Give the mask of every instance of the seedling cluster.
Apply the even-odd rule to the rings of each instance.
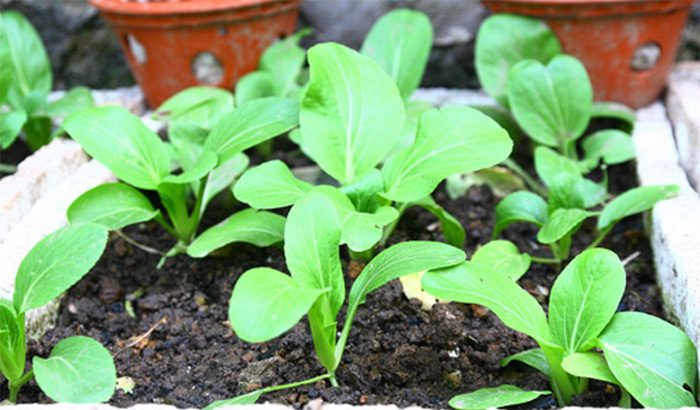
[[[13,300],[0,300],[0,370],[8,381],[10,400],[16,401],[19,388],[33,378],[51,399],[69,402],[100,402],[112,397],[117,375],[109,352],[92,339],[76,335],[57,344],[48,358],[33,357],[31,370],[26,370],[25,312],[49,303],[85,275],[98,260],[112,230],[144,250],[161,254],[160,266],[179,253],[195,258],[206,257],[237,241],[264,247],[283,244],[287,272],[261,266],[245,271],[233,285],[227,318],[238,339],[254,344],[280,337],[306,316],[318,360],[326,372],[309,379],[261,388],[230,399],[214,402],[207,408],[254,403],[265,393],[327,380],[333,387],[342,384],[337,375],[356,313],[370,293],[397,278],[421,273],[423,290],[442,300],[486,306],[507,326],[534,339],[539,347],[503,358],[503,367],[516,360],[543,372],[550,380],[551,391],[526,391],[509,384],[455,396],[449,404],[456,409],[480,409],[524,403],[550,393],[562,407],[587,389],[589,378],[618,386],[621,406],[676,407],[696,405],[697,361],[694,344],[681,330],[660,319],[639,312],[618,312],[626,282],[625,266],[613,252],[599,247],[621,219],[646,211],[679,193],[676,186],[644,186],[613,196],[607,188],[607,168],[635,158],[631,139],[634,114],[613,105],[595,103],[586,69],[573,57],[564,55],[555,36],[539,21],[508,15],[493,15],[483,24],[476,43],[477,70],[484,89],[501,105],[496,108],[456,106],[437,108],[411,98],[424,73],[434,36],[428,17],[413,10],[396,10],[382,17],[369,32],[359,52],[335,43],[322,43],[306,51],[298,45],[306,30],[277,42],[263,54],[257,70],[241,78],[234,93],[209,87],[192,87],[172,97],[154,112],[154,118],[168,124],[167,141],[146,126],[139,118],[119,107],[95,107],[82,90],[70,91],[61,102],[45,103],[52,82],[46,54],[32,27],[18,13],[0,13],[0,148],[8,147],[21,132],[34,148],[49,140],[52,117],[68,116],[60,127],[91,156],[111,170],[120,181],[97,186],[77,198],[67,211],[68,226],[46,237],[26,256],[17,273]],[[431,197],[447,177],[483,170],[500,164],[513,170],[530,188],[507,194],[495,208],[493,238],[466,260],[464,227]],[[327,185],[302,179],[281,160],[266,161],[248,169],[252,147],[258,150],[257,157],[268,158],[275,137],[289,138],[326,176]],[[408,241],[387,245],[400,218],[410,206],[424,207],[438,219],[446,242]],[[547,311],[517,283],[533,263],[548,263],[559,273],[550,293]],[[498,239],[511,224],[525,222],[538,226],[535,240],[551,249],[551,257],[522,253],[513,242]],[[170,250],[151,249],[124,235],[122,228],[153,220],[174,238]],[[217,197],[231,200],[250,206],[205,229],[208,208]],[[532,149],[535,176],[510,157],[515,141]],[[342,251],[365,264],[347,292]],[[595,219],[594,236],[584,251],[571,255],[577,232],[589,231],[588,219]],[[618,128],[593,129],[591,121],[602,116],[619,122]]]

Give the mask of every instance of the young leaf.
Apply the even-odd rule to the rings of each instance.
[[[266,49],[261,56],[259,66],[260,71],[265,72],[270,74],[274,80],[276,91],[276,95],[288,97],[293,89],[298,87],[296,83],[301,72],[306,58],[306,51],[298,45],[301,39],[311,33],[311,29],[303,29],[290,36],[276,42]]]
[[[210,151],[203,149],[198,158],[189,168],[182,173],[177,175],[169,175],[162,179],[164,183],[181,184],[188,184],[200,180],[205,177],[217,166],[218,162],[217,155]]]
[[[505,229],[513,223],[520,222],[530,222],[540,227],[546,223],[548,218],[548,207],[546,202],[539,196],[533,193],[525,191],[519,191],[510,194],[498,203],[495,209],[495,225],[493,233],[493,238],[495,238]]]
[[[46,108],[46,113],[51,117],[59,117],[64,118],[76,112],[89,108],[94,107],[95,103],[90,89],[83,87],[77,87],[70,90],[61,98],[48,104]]]
[[[107,241],[107,231],[101,225],[93,224],[78,224],[67,226],[48,235],[36,244],[29,252],[20,264],[15,281],[15,289],[13,297],[13,304],[18,314],[44,305],[65,291],[85,275],[95,264],[101,256]]]
[[[249,166],[249,157],[243,153],[240,153],[224,163],[219,165],[209,173],[202,201],[202,215],[206,208],[207,204],[218,194],[232,185],[235,180]]]
[[[546,147],[537,147],[534,153],[535,168],[538,175],[543,182],[548,186],[553,185],[557,177],[562,174],[568,174],[580,180],[581,174],[578,164],[574,161],[557,153],[551,149]]]
[[[32,363],[36,382],[44,393],[56,402],[69,403],[94,403],[105,402],[111,398],[114,392],[116,384],[116,369],[110,352],[94,339],[82,336],[73,336],[60,341],[52,350],[49,358],[34,357]]]
[[[553,57],[561,53],[560,45],[554,33],[541,21],[530,18],[508,14],[496,14],[487,18],[482,24],[477,35],[475,47],[475,66],[481,84],[485,91],[494,98],[502,105],[507,106],[507,84],[509,71],[519,61],[530,59],[539,61],[544,64],[548,63]]]
[[[170,174],[170,164],[167,146],[157,135],[146,127],[140,119],[121,107],[111,106],[106,106],[88,109],[78,112],[70,116],[64,121],[63,126],[67,133],[82,146],[85,151],[108,168],[121,180],[138,188],[144,189],[155,190],[165,177]]]
[[[608,326],[599,337],[598,347],[602,349],[611,371],[629,393],[645,407],[658,408],[677,408],[696,405],[694,394],[697,379],[697,352],[692,342],[683,331],[660,319],[640,312],[624,312],[615,314]]]
[[[8,380],[17,380],[21,378],[24,372],[26,355],[24,328],[18,322],[18,316],[11,301],[4,299],[0,299],[0,371]]]
[[[638,187],[627,191],[614,199],[604,207],[598,220],[598,229],[603,230],[608,229],[616,223],[626,217],[649,210],[654,207],[656,203],[662,200],[669,199],[677,196],[680,191],[678,185],[660,185],[656,186],[648,186]]]
[[[572,353],[566,356],[562,362],[562,366],[565,371],[570,374],[579,377],[594,379],[618,385],[620,384],[610,370],[603,355],[591,351],[582,353]]]
[[[585,138],[582,144],[585,155],[584,160],[590,167],[596,167],[601,160],[606,164],[610,165],[623,163],[632,159],[635,157],[635,149],[634,144],[629,134],[615,129],[604,130],[599,131]]]
[[[560,345],[569,353],[578,352],[600,334],[613,316],[623,295],[626,279],[624,268],[618,257],[613,252],[603,249],[591,249],[583,252],[573,259],[558,277],[551,290],[549,309],[549,323],[553,341]]]
[[[384,183],[381,172],[377,169],[372,169],[366,174],[360,177],[351,183],[340,187],[340,191],[346,195],[357,211],[370,213],[374,212],[380,207],[388,201],[382,200],[379,194],[384,191]]]
[[[463,410],[476,410],[505,407],[529,402],[543,395],[551,394],[551,391],[529,391],[523,390],[515,386],[507,384],[492,388],[485,388],[469,393],[456,396],[449,401],[449,405],[454,409]]]
[[[284,333],[297,323],[309,310],[319,297],[330,289],[319,289],[306,286],[288,275],[270,268],[255,268],[245,272],[238,280],[235,286],[230,300],[228,314],[231,325],[239,338],[247,342],[254,343],[270,340]]]
[[[281,94],[278,89],[275,79],[270,73],[263,71],[255,71],[245,75],[238,80],[235,87],[236,94],[235,95],[237,105],[241,105],[257,99],[269,97],[280,96]]]
[[[466,107],[448,107],[441,109],[435,109],[424,112],[420,117],[416,139],[413,145],[398,152],[387,160],[382,170],[387,191],[381,195],[387,198],[399,202],[415,201],[431,194],[442,180],[453,174],[473,171],[495,165],[509,156],[513,145],[506,131],[490,118],[476,110]]]
[[[43,115],[30,115],[28,119],[23,126],[23,131],[26,138],[26,142],[30,149],[34,151],[49,143],[51,138],[52,122],[51,118]]]
[[[594,213],[579,209],[569,209],[561,208],[554,211],[545,224],[541,228],[537,236],[537,240],[543,244],[550,244],[558,241],[575,230],[585,219],[596,214]]]
[[[324,171],[343,184],[349,183],[370,170],[382,161],[399,140],[405,116],[403,102],[396,86],[390,76],[373,60],[339,44],[326,43],[312,47],[308,52],[310,71],[310,82],[301,104],[300,121],[304,149]]]
[[[539,62],[531,60],[522,61],[511,70],[508,81],[508,100],[514,115],[520,125],[532,139],[543,145],[564,148],[569,143],[580,137],[589,123],[593,96],[591,84],[584,66],[572,56],[560,55],[553,58],[546,66]]]
[[[108,230],[116,230],[137,223],[153,219],[158,213],[147,198],[137,190],[123,183],[105,183],[85,192],[74,201],[67,210],[67,216],[70,223],[92,222],[102,225]]]
[[[377,209],[374,213],[354,212],[349,213],[343,220],[342,227],[341,243],[346,244],[352,251],[361,252],[371,249],[382,237],[384,226],[388,225],[399,217],[398,211],[394,208],[389,206]]]
[[[199,258],[206,256],[215,250],[234,242],[246,242],[262,248],[283,241],[285,217],[268,212],[259,212],[253,209],[246,209],[234,214],[220,223],[206,230],[195,239],[187,248],[187,254],[192,257]]]
[[[422,283],[425,290],[437,298],[464,303],[481,304],[493,311],[504,324],[539,341],[549,339],[549,332],[545,315],[536,299],[503,274],[470,262],[467,262],[444,269],[427,272],[423,277]]]
[[[164,102],[156,111],[153,115],[155,119],[172,123],[182,123],[208,130],[212,128],[223,116],[233,110],[234,106],[234,102],[233,95],[229,92],[220,88],[203,86],[194,86],[186,89],[174,95]]]
[[[427,16],[420,12],[407,9],[396,9],[382,16],[373,26],[365,38],[360,52],[372,58],[395,80],[403,99],[407,99],[419,85],[428,61],[433,38],[432,26]]]
[[[203,410],[213,410],[225,407],[237,405],[246,405],[255,404],[260,397],[261,397],[263,393],[262,389],[258,389],[246,394],[240,395],[230,399],[219,400],[212,403],[205,407]]]
[[[312,187],[309,183],[297,179],[283,161],[273,160],[264,163],[248,170],[243,174],[233,187],[233,194],[239,200],[257,209],[271,209],[284,207],[292,205],[300,198],[310,191]]]
[[[236,155],[264,141],[284,133],[297,126],[298,122],[298,103],[291,99],[270,97],[251,101],[238,107],[219,120],[213,128],[203,147],[217,154],[221,163],[228,161]]]
[[[599,101],[593,103],[591,111],[591,118],[602,118],[615,119],[620,121],[623,123],[622,130],[630,134],[633,131],[636,119],[635,111],[628,107],[622,104],[613,102],[597,102]]]
[[[458,248],[463,248],[466,238],[466,234],[462,225],[458,220],[441,206],[430,196],[427,196],[419,200],[411,202],[411,205],[419,206],[431,213],[438,218],[444,236],[447,243]]]
[[[23,127],[27,121],[27,116],[25,112],[21,110],[15,110],[5,113],[0,113],[0,149],[6,149],[14,142],[19,135]]]
[[[483,266],[491,270],[504,275],[515,282],[522,277],[528,270],[531,262],[530,256],[525,253],[520,253],[516,245],[509,241],[503,240],[494,240],[478,248],[471,259],[472,265]]]
[[[513,361],[518,361],[536,369],[548,376],[550,376],[550,369],[549,364],[543,350],[539,348],[535,348],[517,353],[506,357],[500,361],[500,366],[505,367]]]

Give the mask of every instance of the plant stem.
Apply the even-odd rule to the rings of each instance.
[[[131,238],[118,229],[114,231],[116,234],[128,243],[148,253],[156,254],[160,255],[164,255],[164,252],[161,251],[143,244]]]
[[[187,247],[183,242],[179,241],[169,250],[164,255],[163,253],[156,267],[158,270],[164,265],[168,258],[172,257],[185,252]]]
[[[7,174],[12,174],[16,172],[16,166],[10,164],[6,164],[0,163],[0,172]]]
[[[545,188],[533,178],[518,164],[512,159],[508,158],[502,162],[502,166],[503,165],[510,169],[523,179],[528,186],[539,195],[546,197],[547,193]]]
[[[176,238],[180,237],[179,236],[177,232],[171,224],[167,222],[163,216],[160,212],[158,212],[155,217],[155,221],[159,224],[171,235]]]
[[[336,377],[332,374],[328,373],[323,375],[300,381],[281,385],[273,386],[268,387],[261,389],[262,393],[263,394],[286,389],[298,387],[304,385],[312,384],[325,379],[331,379],[331,385]],[[337,380],[336,383],[334,387],[337,387]]]
[[[29,381],[34,377],[33,370],[31,370],[28,372],[19,379],[15,381],[9,381],[8,385],[9,391],[9,399],[12,403],[16,403],[18,393],[21,387]]]
[[[557,265],[561,264],[561,260],[554,258],[547,258],[534,256],[530,256],[531,261],[536,263]]]
[[[396,219],[390,224],[385,227],[383,232],[382,237],[378,243],[378,245],[385,245],[388,239],[392,234],[406,209],[412,205],[410,202],[405,203],[397,204],[398,215]]]
[[[590,249],[595,247],[601,243],[605,238],[612,228],[612,226],[609,227],[604,229],[600,231],[599,231],[598,235],[595,240],[588,245],[587,249]]]

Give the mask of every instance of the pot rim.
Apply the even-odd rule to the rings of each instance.
[[[562,0],[481,0],[484,4],[494,12],[507,12],[547,18],[547,17],[572,18],[606,17],[625,15],[662,14],[683,10],[689,10],[695,0]]]
[[[239,9],[246,9],[276,4],[296,3],[300,0],[173,0],[147,2],[142,2],[138,0],[88,0],[90,4],[97,8],[102,12],[115,14],[128,15],[162,15],[164,16],[176,14],[208,14],[223,11],[229,11]]]

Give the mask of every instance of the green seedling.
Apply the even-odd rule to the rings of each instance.
[[[33,357],[31,370],[26,370],[26,353],[25,314],[30,311],[48,304],[82,278],[97,262],[106,246],[107,232],[102,226],[95,224],[78,224],[63,228],[45,237],[30,251],[21,263],[17,272],[12,300],[0,299],[0,371],[8,381],[9,401],[16,403],[20,388],[33,379],[47,396],[58,402],[79,403],[105,402],[113,396],[116,383],[116,372],[112,357],[108,350],[92,338],[81,336],[72,336],[61,341],[55,345],[48,358]]]
[[[518,286],[505,270],[491,269],[482,263],[474,264],[470,261],[448,268],[426,273],[423,278],[423,289],[442,300],[479,304],[489,308],[505,325],[534,339],[540,347],[504,358],[501,363],[504,367],[514,361],[519,361],[546,374],[557,402],[561,406],[569,405],[574,396],[587,390],[589,378],[618,386],[621,393],[620,407],[630,407],[632,397],[645,407],[660,408],[696,407],[697,356],[695,346],[683,331],[660,319],[644,313],[617,311],[625,288],[626,277],[623,264],[613,252],[602,249],[589,249],[573,259],[556,280],[551,290],[548,317],[534,297]],[[529,392],[507,385],[478,391],[454,397],[449,403],[455,409],[480,409],[523,403],[550,392],[544,391]]]
[[[463,251],[446,244],[435,242],[405,242],[394,245],[381,252],[368,263],[356,279],[349,293],[342,331],[338,333],[340,321],[339,313],[346,300],[345,282],[339,255],[342,234],[341,221],[328,187],[318,187],[295,203],[289,213],[285,229],[284,251],[289,275],[270,268],[255,268],[247,271],[238,279],[232,294],[229,309],[229,320],[237,336],[246,342],[259,343],[276,338],[294,326],[303,316],[307,315],[317,357],[326,370],[326,374],[299,382],[264,388],[233,399],[214,402],[209,409],[232,404],[254,403],[263,393],[298,386],[328,379],[333,386],[337,386],[336,371],[339,367],[355,315],[369,293],[392,280],[411,273],[455,265],[463,261],[465,257]]]

